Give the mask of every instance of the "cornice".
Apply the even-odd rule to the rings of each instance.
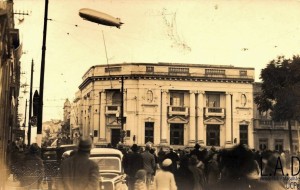
[[[145,74],[141,75],[133,74],[131,75],[124,75],[106,76],[91,76],[87,78],[80,84],[79,89],[81,90],[87,86],[90,83],[94,81],[103,81],[116,80],[120,80],[122,76],[124,77],[124,80],[149,80],[178,81],[183,81],[200,82],[204,82],[225,83],[239,83],[252,84],[255,80],[251,78],[223,78],[205,77],[185,76],[173,76],[167,75],[169,76],[163,75],[149,75]]]

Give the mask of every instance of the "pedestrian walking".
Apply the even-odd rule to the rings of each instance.
[[[154,156],[150,153],[150,149],[151,149],[149,144],[147,144],[145,148],[145,151],[141,154],[143,159],[143,169],[145,169],[147,173],[147,186],[149,189],[149,186],[152,180],[153,174],[154,176],[155,166],[155,160]]]
[[[167,154],[166,154],[165,158],[168,158],[172,160],[172,169],[171,171],[174,175],[177,170],[177,164],[179,161],[179,157],[176,152],[175,153],[173,147],[170,147],[170,152]]]
[[[135,176],[136,180],[134,184],[134,190],[148,190],[146,183],[147,172],[145,170],[141,169],[142,170],[138,170]]]
[[[154,188],[156,190],[177,190],[177,188],[174,176],[172,172],[171,173],[172,167],[172,160],[170,159],[165,159],[162,163],[162,165],[161,170],[158,170],[154,178],[154,184],[153,182]]]
[[[186,155],[182,157],[180,161],[180,166],[176,173],[175,174],[175,179],[178,189],[179,190],[191,190],[193,189],[194,181],[193,174],[189,169],[189,157]]]
[[[189,161],[189,168],[193,175],[194,184],[193,186],[193,190],[203,190],[205,189],[206,181],[205,177],[204,170],[198,166],[199,162],[199,161],[196,156],[194,157],[192,156]]]
[[[85,139],[81,139],[78,146],[78,150],[73,156],[66,159],[62,162],[60,172],[60,178],[59,189],[68,190],[99,190],[99,168],[97,164],[93,161],[89,159],[91,147],[92,147],[92,142],[90,138]]]
[[[207,189],[212,190],[242,190],[246,189],[259,190],[276,190],[280,188],[275,187],[269,188],[265,182],[254,179],[251,176],[252,172],[257,170],[257,165],[255,161],[253,152],[244,145],[238,145],[230,149],[220,151],[220,162],[221,178],[219,182],[210,185]]]
[[[41,183],[43,179],[44,175],[44,169],[43,160],[40,158],[39,153],[40,149],[38,145],[34,142],[29,148],[29,152],[25,154],[25,156],[22,162],[22,165],[18,165],[20,166],[20,175],[19,173],[20,186],[24,189],[29,189],[27,190],[36,189],[41,189]]]
[[[135,144],[133,144],[131,148],[132,151],[124,155],[122,162],[123,162],[124,170],[127,176],[128,186],[130,190],[132,190],[133,189],[136,178],[135,177],[138,170],[143,169],[143,159],[141,155],[141,154],[138,153],[138,146]]]

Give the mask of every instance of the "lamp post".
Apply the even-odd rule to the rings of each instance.
[[[124,78],[122,75],[121,80],[121,109],[120,107],[121,111],[120,109],[121,113],[120,115],[121,121],[121,142],[124,143],[125,132],[124,131]]]
[[[31,70],[31,74],[30,89],[29,107],[29,114],[28,129],[28,135],[27,137],[28,141],[28,145],[32,144],[31,143],[31,123],[32,123],[31,121],[32,117],[31,119],[32,115],[31,116],[32,112],[32,97],[33,81],[33,73],[34,63],[32,59]]]

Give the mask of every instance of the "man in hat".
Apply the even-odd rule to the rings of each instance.
[[[136,179],[135,178],[136,172],[141,169],[143,169],[143,159],[141,155],[141,154],[138,153],[138,148],[137,144],[133,144],[131,148],[132,152],[128,153],[124,155],[123,160],[124,171],[127,175],[127,178],[129,189],[133,189],[134,185]]]
[[[143,170],[144,168],[147,172],[147,186],[148,188],[152,180],[152,178],[154,174],[155,168],[156,166],[154,154],[153,156],[150,152],[150,150],[151,148],[149,144],[146,144],[145,150],[146,151],[141,154],[143,159]]]
[[[177,169],[177,165],[179,161],[179,157],[175,151],[174,151],[173,147],[170,147],[170,152],[167,154],[166,154],[165,158],[168,158],[172,160],[172,171],[170,171],[174,174],[176,173]]]
[[[90,190],[99,190],[99,168],[97,164],[93,161],[89,159],[92,142],[90,137],[85,139],[81,139],[78,146],[78,150],[73,156],[68,158],[62,162],[60,170],[60,184],[59,182],[60,188],[58,189],[71,190],[83,190],[81,189]]]

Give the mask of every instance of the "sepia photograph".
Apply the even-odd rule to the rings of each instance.
[[[273,190],[300,189],[300,0],[138,0],[0,0],[0,190],[196,190]]]

